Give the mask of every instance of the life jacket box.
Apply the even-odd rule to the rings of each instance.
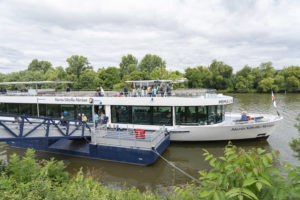
[[[145,130],[143,129],[135,129],[135,135],[136,139],[145,139]]]

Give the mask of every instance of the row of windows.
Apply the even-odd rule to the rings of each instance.
[[[166,125],[170,126],[173,125],[172,120],[172,107],[164,106],[111,106],[111,113],[112,123],[140,124],[151,125]],[[202,125],[219,123],[224,121],[224,106],[219,105],[217,106],[185,106],[175,107],[176,125],[191,125],[200,124]]]
[[[153,125],[165,125],[172,126],[172,106],[111,106],[111,119],[112,123],[136,124]],[[224,121],[224,106],[219,105],[217,106],[183,106],[175,107],[175,116],[177,125],[191,125],[200,124],[202,125],[219,123]],[[62,115],[64,115],[66,119],[75,120],[77,119],[78,113],[84,113],[87,117],[89,122],[93,122],[91,105],[71,105],[49,104],[39,104],[39,115],[42,116],[54,118],[58,118]],[[20,114],[30,116],[37,116],[37,104],[0,103],[0,113],[13,114]],[[95,108],[96,112],[99,108]]]
[[[119,123],[134,124],[155,125],[166,125],[171,126],[172,124],[172,107],[166,106],[111,106],[111,117],[112,123]]]
[[[91,106],[87,105],[70,105],[50,104],[39,104],[39,115],[41,116],[55,118],[60,118],[61,115],[64,115],[65,118],[71,120],[76,120],[77,118],[78,113],[84,113],[87,117],[89,122],[93,121],[92,116]],[[7,114],[17,114],[31,116],[37,116],[37,104],[26,104],[6,103],[0,103],[0,113]]]
[[[224,121],[224,106],[219,105],[217,106],[185,106],[175,107],[176,124],[179,125],[189,125],[198,124],[202,125],[209,124],[215,124]]]

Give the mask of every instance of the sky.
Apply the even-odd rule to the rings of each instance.
[[[201,65],[208,66],[215,59],[232,66],[235,72],[246,65],[257,67],[260,63],[271,61],[277,70],[287,66],[300,65],[300,1],[278,0],[171,0],[31,0],[0,0],[0,72],[7,73],[26,69],[29,63],[34,59],[50,61],[54,67],[60,66],[67,67],[66,59],[74,55],[81,55],[87,57],[94,69],[112,66],[119,66],[122,56],[132,53],[139,61],[148,53],[160,56],[167,64],[167,69],[184,71],[186,67],[195,67]]]

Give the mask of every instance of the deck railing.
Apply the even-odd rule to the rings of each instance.
[[[73,138],[90,137],[91,133],[89,126],[84,122],[72,120],[65,120],[43,117],[30,117],[22,115],[16,115],[0,114],[0,130],[1,128],[0,137],[0,141],[14,140],[23,139],[33,139],[37,138],[41,139],[62,138]]]
[[[140,96],[137,92],[129,91],[127,95],[123,91],[110,90],[106,90],[104,96],[107,97],[116,97],[121,96],[121,91],[124,97],[171,97],[184,97],[191,96],[200,97],[198,96],[205,98],[218,97],[218,96],[215,89],[191,89],[183,88],[185,89],[180,89],[172,90],[171,93],[164,92],[162,96],[159,90],[156,95],[151,95],[151,96],[143,91],[142,92]],[[1,93],[0,95],[11,96],[56,96],[60,97],[67,96],[79,97],[88,96],[92,97],[99,96],[99,94],[94,90],[87,91],[73,90],[68,92],[64,91],[56,91],[53,89],[43,89],[43,90],[36,92],[32,92],[12,91],[8,91],[5,93]]]
[[[152,148],[161,142],[166,136],[166,131],[162,126],[159,130],[155,131],[146,131],[144,136],[142,137],[138,137],[138,136],[134,129],[127,129],[121,130],[111,129],[107,129],[107,125],[102,125],[95,129],[95,130],[92,135],[92,144],[114,146],[129,148],[150,149]]]

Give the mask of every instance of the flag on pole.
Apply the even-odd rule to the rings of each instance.
[[[272,92],[272,101],[275,108],[277,107],[276,104],[275,98],[273,92],[274,91],[270,91]]]

